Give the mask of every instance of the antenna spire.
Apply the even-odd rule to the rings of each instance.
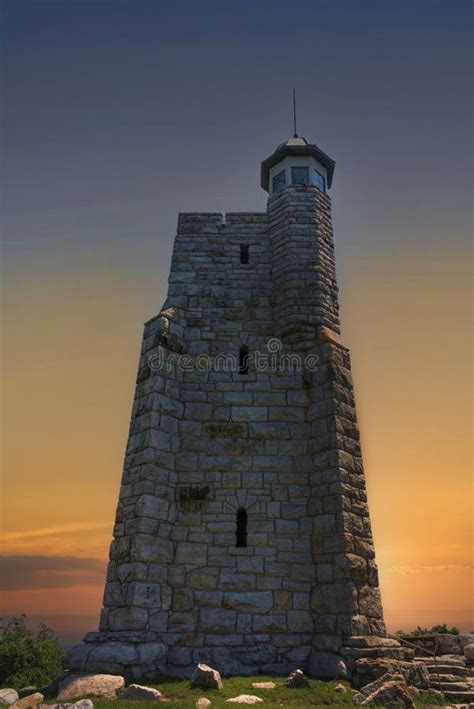
[[[293,118],[294,132],[294,136],[292,137],[296,138],[298,137],[296,127],[296,92],[294,87],[293,89]]]

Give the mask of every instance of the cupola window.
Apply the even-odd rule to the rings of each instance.
[[[320,189],[321,191],[325,192],[326,190],[326,181],[324,175],[317,170],[313,168],[313,185]]]
[[[247,547],[247,513],[244,508],[240,508],[237,512],[236,519],[236,547]]]
[[[292,170],[292,184],[296,184],[309,185],[309,171],[308,167],[296,166],[298,167],[292,167],[291,172]]]
[[[249,262],[249,245],[244,244],[240,244],[240,263],[243,264],[248,264]]]
[[[286,172],[287,171],[283,170],[276,174],[273,178],[273,191],[274,193],[279,191],[285,187],[286,183]]]

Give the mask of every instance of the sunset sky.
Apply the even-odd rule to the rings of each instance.
[[[266,195],[259,186],[260,162],[292,133],[291,90],[296,86],[300,132],[336,159],[332,198],[344,341],[351,349],[370,505],[387,624],[390,630],[444,622],[474,629],[472,573],[472,389],[471,292],[472,126],[471,81],[472,3],[468,0],[307,0],[280,1],[2,0],[4,46],[3,197],[3,405],[0,612],[47,619],[68,641],[96,628],[126,440],[143,322],[157,313],[164,299],[178,211],[265,211]]]

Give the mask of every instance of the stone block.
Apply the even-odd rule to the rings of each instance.
[[[186,585],[192,588],[202,590],[212,590],[216,588],[219,575],[219,570],[214,568],[204,567],[206,568],[199,568],[189,571],[186,575]]]
[[[194,591],[194,597],[196,604],[200,607],[211,607],[218,608],[222,607],[223,592],[219,591]]]
[[[193,606],[193,593],[191,589],[183,588],[178,588],[173,591],[173,601],[172,606],[173,610],[179,612],[192,610]]]
[[[157,583],[137,581],[129,583],[124,586],[124,597],[125,605],[145,608],[160,609],[161,607],[161,585]]]
[[[312,617],[309,611],[305,610],[290,610],[287,615],[288,625],[292,632],[313,633],[314,625]]]
[[[255,633],[277,633],[286,632],[289,628],[287,622],[286,614],[268,614],[266,615],[256,615],[253,617],[252,628]]]
[[[368,576],[368,572],[367,561],[362,557],[349,553],[345,554],[335,554],[333,558],[333,574],[335,579],[342,580],[349,580],[367,582]]]
[[[198,421],[210,421],[212,417],[212,405],[203,403],[189,403],[185,405],[185,410],[184,415],[186,419]]]
[[[371,587],[366,585],[359,589],[359,605],[360,613],[363,615],[376,618],[382,618],[383,616],[380,593],[379,589]]]
[[[197,615],[190,612],[173,612],[169,614],[168,623],[168,630],[171,632],[191,632],[195,630],[197,626]]]
[[[268,411],[266,407],[246,406],[231,406],[231,420],[236,422],[243,421],[249,422],[268,421]]]
[[[198,543],[188,542],[176,542],[176,550],[175,563],[179,563],[200,565],[205,565],[207,557],[207,545]]]
[[[268,412],[268,421],[295,422],[303,422],[305,419],[305,407],[287,406],[285,407],[269,407]]]
[[[165,644],[160,642],[145,642],[141,641],[137,649],[139,662],[144,665],[157,668],[158,664],[164,660],[167,652],[167,648]]]
[[[222,632],[231,633],[235,632],[237,617],[237,612],[234,610],[222,608],[201,608],[200,613],[199,626],[202,631],[211,633]]]
[[[249,613],[265,613],[273,608],[273,594],[269,591],[244,591],[242,592],[228,592],[224,593],[223,603],[223,607]]]
[[[221,571],[219,579],[219,589],[226,591],[245,591],[254,590],[256,586],[256,576],[252,574],[234,573],[227,571]]]
[[[249,425],[249,438],[274,439],[280,440],[289,437],[290,431],[288,423],[282,422],[279,423],[274,421],[266,423],[262,422],[256,423],[252,421]]]
[[[172,541],[154,537],[153,535],[143,534],[135,534],[132,540],[131,557],[132,562],[156,562],[169,563],[174,561],[174,545]]]
[[[120,608],[110,608],[108,615],[108,630],[140,630],[145,628],[148,620],[148,614],[147,609],[135,607],[124,607]]]
[[[358,602],[357,589],[353,583],[335,582],[333,583],[323,584],[313,589],[311,596],[311,607],[314,612],[321,615],[329,615],[337,613],[358,613]]]

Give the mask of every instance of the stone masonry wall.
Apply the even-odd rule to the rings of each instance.
[[[269,199],[268,214],[218,214],[180,214],[166,302],[158,315],[146,324],[99,632],[87,634],[85,644],[73,649],[67,661],[70,669],[120,671],[139,677],[163,671],[187,677],[195,662],[210,662],[224,673],[286,672],[302,664],[315,675],[335,675],[351,635],[384,634],[384,629],[356,420],[349,356],[340,339],[329,197],[314,187],[288,187]],[[318,358],[315,371],[281,371],[278,366],[261,372],[251,362],[248,374],[214,368],[204,372],[196,368],[196,358],[237,357],[242,344],[253,354],[258,351],[277,356],[294,352]],[[247,547],[236,547],[236,514],[241,507],[247,511]],[[240,244],[249,245],[249,264],[240,264]],[[189,355],[190,366],[177,366],[177,355]]]

